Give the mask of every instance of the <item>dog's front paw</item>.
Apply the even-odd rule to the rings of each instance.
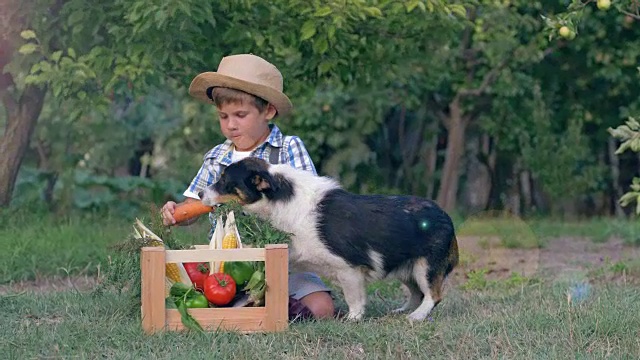
[[[405,306],[402,306],[402,307],[394,309],[390,312],[393,314],[398,314],[406,312],[409,309]]]
[[[415,311],[410,314],[406,317],[412,322],[414,321],[416,322],[420,322],[424,320],[428,317],[429,313],[427,312]]]
[[[358,321],[362,319],[363,317],[363,316],[362,312],[351,312],[351,311],[347,314],[346,319],[349,321]]]

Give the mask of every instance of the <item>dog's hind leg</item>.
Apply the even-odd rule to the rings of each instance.
[[[408,315],[408,318],[413,321],[422,321],[427,317],[435,305],[435,302],[431,293],[431,287],[429,283],[427,274],[428,270],[428,264],[426,258],[420,258],[415,263],[413,267],[413,276],[416,283],[423,295],[422,302],[412,313]]]
[[[420,304],[422,300],[423,294],[421,290],[413,280],[403,282],[402,289],[406,297],[406,300],[403,306],[392,311],[392,313],[400,313],[417,308]]]
[[[349,311],[347,317],[348,320],[360,320],[364,315],[366,304],[366,287],[364,274],[358,270],[349,269],[341,271],[338,280],[342,289],[346,302],[349,308]]]

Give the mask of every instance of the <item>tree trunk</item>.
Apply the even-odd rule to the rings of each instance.
[[[622,196],[624,192],[620,185],[620,174],[619,157],[615,154],[616,148],[616,140],[611,137],[608,140],[608,147],[609,159],[612,182],[612,186],[614,197],[613,201],[615,212],[616,217],[621,218],[625,216],[624,210],[622,208],[619,202],[619,200]]]
[[[2,89],[2,98],[7,114],[7,121],[4,134],[0,139],[0,206],[6,206],[10,203],[18,172],[27,149],[34,129],[43,106],[46,90],[35,86],[27,86],[17,102],[8,89]]]
[[[491,189],[491,175],[489,167],[483,160],[484,154],[481,143],[481,137],[475,137],[470,140],[469,146],[470,150],[466,157],[466,180],[462,196],[465,213],[476,213],[486,210],[489,201]]]
[[[449,109],[450,113],[445,122],[447,129],[447,143],[441,180],[437,198],[437,203],[446,211],[450,212],[454,210],[456,206],[456,197],[458,189],[459,169],[460,160],[464,151],[464,143],[466,127],[468,120],[463,117],[461,105],[457,96],[450,105]]]
[[[426,197],[430,199],[434,197],[434,193],[436,181],[435,182],[434,175],[436,170],[437,164],[438,129],[438,123],[435,121],[431,127],[431,134],[432,132],[431,140],[428,142],[426,152],[424,158],[424,162],[428,165],[424,174],[424,180],[427,185],[427,190]]]
[[[52,167],[50,162],[51,150],[50,144],[40,139],[35,140],[35,145],[38,155],[38,168],[41,173],[45,174],[47,183],[45,188],[43,191],[43,198],[45,202],[51,210],[53,207],[53,195],[55,186],[57,182],[58,174]]]
[[[521,217],[521,192],[520,181],[520,164],[517,160],[513,167],[510,181],[511,181],[508,192],[508,202],[507,207],[515,217]]]
[[[19,45],[24,41],[20,39],[20,30],[30,28],[25,14],[32,14],[33,8],[32,2],[10,1],[0,1],[0,99],[4,106],[6,114],[6,123],[4,133],[0,139],[0,206],[4,207],[10,203],[17,176],[24,156],[29,145],[30,139],[41,111],[46,93],[46,88],[41,88],[29,84],[20,95],[16,93],[12,74],[6,71],[5,66],[11,62],[14,53]],[[60,1],[50,8],[51,14],[55,16],[64,2]]]
[[[532,195],[532,188],[530,174],[529,170],[526,169],[520,172],[520,181],[521,191],[523,203],[522,208],[523,206],[523,213],[527,213],[531,212],[533,200]]]

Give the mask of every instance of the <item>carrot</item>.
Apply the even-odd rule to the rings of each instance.
[[[190,201],[192,202],[183,203],[177,206],[173,215],[173,216],[177,224],[182,222],[213,211],[213,207],[208,206],[204,205],[201,201]]]

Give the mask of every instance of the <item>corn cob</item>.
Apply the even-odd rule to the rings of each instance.
[[[223,240],[222,245],[222,249],[234,249],[238,247],[238,243],[237,238],[235,232],[231,232],[226,234]],[[224,261],[220,263],[220,267],[219,272],[224,272]]]
[[[172,285],[178,281],[190,286],[192,283],[184,267],[181,263],[167,263],[165,267],[165,295],[168,295]],[[139,219],[136,219],[136,226],[134,226],[134,236],[139,239],[145,239],[150,240],[149,244],[150,246],[159,247],[164,246],[163,240],[146,227]]]

